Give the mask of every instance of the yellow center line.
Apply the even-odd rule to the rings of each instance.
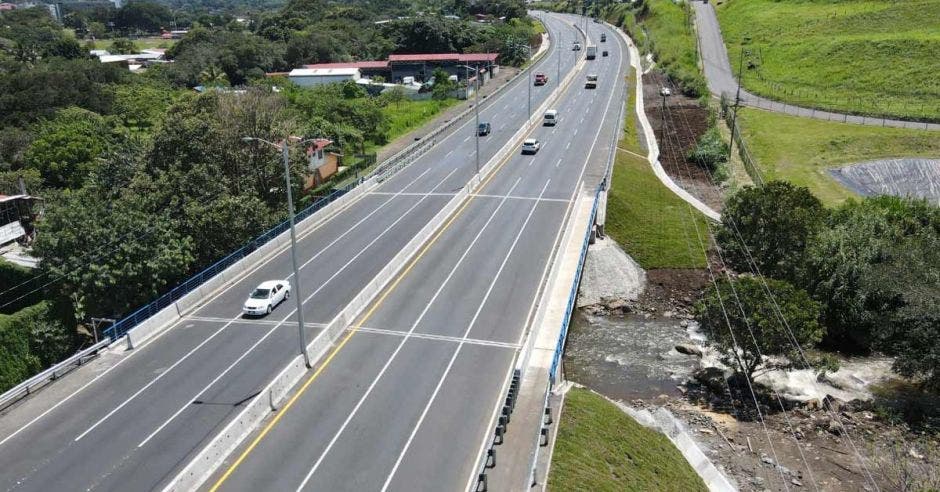
[[[437,241],[443,234],[477,197],[473,195],[468,195],[468,199],[448,220],[433,237],[409,263],[407,267],[398,275],[392,284],[385,289],[380,297],[350,330],[285,405],[252,441],[210,489],[210,492],[216,492],[256,447],[277,424],[296,402],[307,390],[338,353],[359,329],[368,320],[410,272],[416,264]],[[486,187],[511,158],[515,154],[509,153],[480,185],[480,190]],[[535,126],[527,135],[536,130]]]

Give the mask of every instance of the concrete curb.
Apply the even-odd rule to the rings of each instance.
[[[638,410],[607,398],[643,426],[657,431],[667,436],[705,483],[709,490],[716,492],[732,492],[737,491],[737,487],[715,467],[708,457],[704,454],[688,431],[684,424],[673,416],[671,412],[662,407],[657,408],[654,414],[645,409]]]
[[[509,154],[517,149],[520,142],[536,123],[540,122],[542,112],[560,96],[583,67],[582,59],[569,73],[564,83],[559,85],[522,128],[514,134],[504,147],[491,158],[481,169],[409,242],[307,346],[307,351],[313,364],[325,355],[342,334],[405,267],[408,262],[440,228],[445,222],[503,161]],[[163,490],[167,491],[197,490],[224,461],[263,421],[291,392],[307,371],[302,356],[298,355],[230,422],[179,472]]]
[[[635,85],[636,95],[636,114],[644,133],[648,148],[647,159],[650,163],[657,178],[671,191],[705,215],[715,221],[720,221],[720,214],[699,200],[673,181],[671,177],[666,173],[659,160],[660,150],[650,122],[645,113],[643,94],[643,85],[639,60],[640,58],[639,50],[628,35],[616,26],[605,22],[605,24],[619,34],[627,44],[630,55],[630,64],[636,70],[637,78]]]

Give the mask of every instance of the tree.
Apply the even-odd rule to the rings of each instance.
[[[109,114],[113,98],[110,86],[127,78],[127,70],[111,64],[103,64],[95,60],[76,59],[78,60],[51,60],[41,63],[30,69],[11,72],[0,72],[0,112],[3,116],[4,124],[22,126],[39,119],[51,117],[58,109],[70,106],[75,106],[101,114]]]
[[[102,117],[90,111],[74,107],[60,110],[55,117],[40,124],[36,131],[36,136],[25,155],[26,166],[39,171],[43,177],[45,185],[58,188],[80,188],[88,175],[98,164],[98,159],[114,141],[110,128]]]
[[[113,54],[130,54],[139,53],[139,49],[135,43],[126,38],[114,39],[108,51]]]
[[[41,172],[47,184],[58,187],[79,187],[98,156],[103,150],[102,136],[107,134],[107,130],[103,119],[95,113],[78,108],[66,108],[58,112],[54,117],[42,122],[35,127],[36,138],[32,142],[25,155],[26,165]]]
[[[158,32],[163,28],[170,25],[173,19],[173,14],[166,6],[152,2],[139,0],[135,0],[128,3],[120,8],[115,14],[113,20],[116,28],[126,31],[140,31],[152,33]]]
[[[456,89],[456,83],[448,78],[451,76],[447,72],[440,68],[436,68],[433,73],[434,83],[432,94],[432,98],[439,100],[447,99],[452,91]]]
[[[803,263],[808,242],[822,227],[827,214],[820,201],[811,194],[807,188],[780,181],[772,181],[761,187],[745,187],[729,197],[723,209],[721,224],[716,233],[716,240],[722,250],[725,261],[738,271],[747,272],[752,270],[749,260],[753,259],[761,274],[794,282]]]
[[[88,188],[76,191],[66,190],[55,200],[47,203],[42,230],[34,246],[34,253],[41,258],[40,271],[59,281],[52,285],[53,297],[66,304],[73,323],[92,317],[113,317],[125,314],[156,297],[186,276],[193,261],[192,240],[179,234],[173,223],[165,217],[142,211],[130,199],[102,200],[96,190]]]
[[[154,135],[152,149],[147,156],[145,169],[133,186],[134,194],[147,202],[144,207],[154,213],[161,212],[174,222],[181,233],[192,238],[197,265],[206,266],[250,240],[286,216],[284,177],[279,152],[266,145],[242,142],[244,136],[262,138],[276,143],[289,135],[302,135],[302,130],[279,95],[266,90],[253,88],[242,94],[211,93],[183,98],[169,109],[164,123]],[[305,159],[297,148],[292,159],[292,182],[296,188],[294,196],[299,198]]]
[[[940,235],[940,209],[923,201],[882,196],[846,203],[832,213],[826,228],[813,237],[806,252],[806,262],[801,281],[814,298],[824,304],[823,319],[828,328],[828,343],[843,349],[864,351],[897,347],[898,339],[906,336],[908,324],[913,322],[918,326],[932,326],[931,309],[925,307],[936,301],[936,275],[931,274],[936,257],[932,252]],[[916,316],[921,320],[915,322],[910,316]]]
[[[794,362],[801,361],[795,340],[802,348],[809,348],[821,340],[825,333],[825,328],[818,323],[820,307],[807,293],[785,282],[771,279],[763,280],[748,276],[729,281],[724,279],[708,289],[695,307],[695,315],[710,343],[723,353],[722,361],[737,372],[752,380],[755,373],[767,361],[766,356],[784,356]],[[768,297],[763,285],[765,281],[774,298]],[[778,309],[786,324],[781,322],[777,315]]]

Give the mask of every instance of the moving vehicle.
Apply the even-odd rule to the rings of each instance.
[[[600,37],[600,42],[606,42],[606,34],[602,33]]]
[[[555,126],[558,120],[558,111],[554,109],[549,109],[544,113],[543,120],[543,126]]]
[[[286,280],[273,280],[262,282],[250,295],[243,307],[242,311],[245,315],[256,316],[262,316],[271,313],[274,308],[281,302],[290,297],[290,283]]]
[[[597,87],[597,83],[598,77],[596,74],[590,74],[588,75],[587,76],[587,80],[585,86],[585,88],[590,89],[594,89]]]
[[[522,147],[522,154],[533,154],[537,153],[540,148],[540,143],[537,139],[529,138],[524,141]]]
[[[586,57],[588,60],[592,60],[596,58],[597,48],[596,46],[590,45],[587,48],[586,53]]]
[[[548,78],[544,73],[538,72],[534,74],[534,85],[538,86],[547,84]]]
[[[489,135],[491,131],[491,127],[490,123],[486,122],[481,122],[478,126],[478,135],[480,136],[484,136]]]
[[[572,47],[572,51],[579,51],[581,50],[581,46],[579,42],[574,42],[573,46]]]
[[[605,50],[602,53],[603,58],[608,56],[608,52],[609,51]]]

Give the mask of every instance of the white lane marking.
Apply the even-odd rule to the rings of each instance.
[[[564,158],[559,158],[556,163],[555,166],[557,168],[559,167],[563,159]]]
[[[448,336],[425,333],[410,333],[399,330],[392,330],[367,327],[359,327],[357,331],[383,335],[403,337],[408,338],[432,340],[459,343],[464,343],[472,345],[511,349],[519,349],[521,345],[512,343],[462,337]],[[353,327],[349,327],[346,331],[353,331]]]
[[[202,342],[190,351],[184,356],[116,407],[75,438],[74,441],[78,441],[91,432],[100,425],[169,373],[176,367],[187,359],[196,351],[207,343],[213,338],[231,325],[232,321],[224,325],[211,336]],[[246,351],[229,367],[210,382],[206,389],[217,381],[240,361],[251,352],[265,339],[276,330],[277,326],[270,330]],[[320,250],[312,257],[300,266],[300,270],[319,257],[320,255],[340,241],[349,232],[349,230],[335,239],[328,245]],[[314,295],[321,290],[326,283],[328,283],[337,276],[347,267],[349,263],[347,263],[323,284],[312,294],[301,303],[304,304]],[[359,225],[383,207],[379,207],[355,224],[352,229]],[[181,412],[177,412],[160,427],[158,431],[161,429]],[[419,200],[410,208],[404,213],[407,214],[423,201]],[[286,320],[296,312],[294,308],[282,321]],[[188,399],[184,407],[188,407],[193,399]],[[389,202],[395,198],[394,196],[389,198],[385,203]],[[395,225],[404,215],[391,224]],[[443,178],[446,180],[455,170]],[[155,433],[154,431],[145,441],[150,439]],[[232,319],[236,319],[241,317],[240,313],[239,315]],[[422,176],[430,170],[429,168]],[[362,251],[355,256],[358,257]],[[199,394],[206,390],[204,388]]]
[[[453,150],[453,149],[449,151],[445,154],[444,158],[446,158],[450,156],[452,154]]]
[[[571,143],[570,139],[566,145],[566,150],[570,149]]]
[[[143,352],[143,348],[153,344],[180,324],[186,318],[182,318],[136,348],[136,350],[127,355],[116,363],[71,393],[0,441],[1,446],[28,428],[108,374],[119,367],[135,355]],[[233,282],[219,291],[193,312],[198,311],[206,307],[213,301],[233,288],[246,278],[279,257],[280,252],[259,263],[240,278],[238,282]],[[329,222],[329,220],[301,235],[299,239],[303,240]],[[432,169],[430,167],[405,186],[403,190],[413,185]],[[376,208],[370,215],[380,210],[394,198],[393,197]],[[351,232],[358,223],[346,231],[343,236]],[[282,253],[288,251],[285,249]],[[318,255],[324,251],[321,250]]]
[[[528,160],[527,167],[530,167],[534,161],[534,155],[533,158]]]
[[[601,132],[597,131],[591,146],[591,150],[588,152],[582,165],[581,171],[571,194],[568,216],[570,217],[570,210],[573,206],[581,181],[586,170],[592,154],[596,149],[597,141]],[[477,456],[481,456],[488,442],[490,435],[490,431],[488,427],[484,432]],[[467,479],[466,491],[473,490],[473,485],[475,482],[477,469],[473,469]],[[603,114],[607,115],[614,95],[618,91],[612,90]],[[556,246],[565,227],[565,221],[560,224],[556,239]],[[490,422],[495,422],[496,416],[500,410],[500,405],[497,404],[491,417]],[[617,71],[619,74],[622,67],[623,58],[618,56],[618,66]],[[512,371],[510,370],[504,383],[504,391],[499,394],[501,395],[505,394],[505,388],[509,379],[508,375],[511,375]],[[543,270],[543,276],[547,274],[547,270],[551,262],[551,258]],[[525,334],[524,331],[519,340],[519,344],[523,343]],[[550,462],[553,448],[549,450],[549,462]],[[539,299],[538,294],[533,300],[533,305]],[[601,118],[601,124],[602,126],[605,118]]]
[[[296,491],[300,491],[304,488],[356,414],[369,396],[406,343],[409,338],[405,337],[399,343],[371,384],[352,410],[297,488]],[[412,334],[447,285],[498,213],[507,200],[503,200],[493,211],[487,220],[474,237],[431,298],[427,303],[407,333]],[[510,190],[510,194],[522,180],[519,176]]]
[[[465,143],[470,140],[471,136],[468,135],[463,141],[463,143]]]
[[[252,352],[266,339],[271,335],[288,319],[296,313],[296,307],[269,330],[239,357],[197,393],[186,401],[174,414],[167,419],[144,439],[137,447],[142,447],[151,439],[186,409],[191,407],[191,402],[197,399],[236,366],[240,362]],[[425,197],[415,203],[349,260],[329,278],[323,282],[310,294],[302,301],[301,305],[305,305],[309,301],[340,275],[344,271],[391,230],[402,220],[421,204],[427,198]],[[437,184],[435,188],[443,184],[457,169],[454,169]]]
[[[429,410],[436,399],[443,385],[463,347],[462,341],[456,348],[443,374],[440,378],[430,398],[425,406],[406,443],[400,453],[381,490],[386,492],[404,457],[411,445]],[[463,334],[463,338],[467,337],[475,324],[481,313],[515,249],[538,205],[536,202],[531,208],[522,225],[519,229],[510,247],[502,261],[497,272],[490,283],[482,300]],[[543,196],[551,180],[547,180],[540,193],[539,197]]]
[[[573,136],[577,135],[578,131],[579,131],[579,127],[576,127],[572,135]]]
[[[408,332],[402,330],[386,329],[364,326],[357,329],[359,331],[377,334],[393,336],[401,336],[419,339],[424,339],[454,342],[459,342],[463,341],[469,344],[476,345],[518,349],[520,344],[490,340],[470,338],[464,338],[424,333],[413,333],[409,335]],[[242,324],[250,326],[258,327],[258,325],[277,325],[281,322],[268,320],[257,320],[239,319],[233,324]],[[210,323],[223,323],[229,321],[223,318],[205,317],[194,317],[189,319],[193,321],[198,321]],[[326,328],[326,323],[305,323],[306,326],[318,328]],[[286,321],[281,326],[288,327],[296,327],[298,323]],[[355,329],[349,326],[345,331],[352,331]]]

